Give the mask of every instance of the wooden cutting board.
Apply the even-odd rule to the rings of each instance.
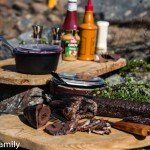
[[[79,61],[81,60],[73,61],[62,61],[62,62],[58,64],[58,68],[57,68],[56,72],[61,73],[67,72],[74,73],[85,73],[92,74],[96,76],[99,76],[104,74],[121,68],[125,66],[126,66],[126,59],[121,58],[117,61],[111,61],[103,63],[96,62],[92,61]],[[31,86],[40,85],[46,85],[50,80],[52,76],[49,75],[51,74],[45,75],[34,75],[18,73],[16,69],[15,63],[15,59],[6,59],[8,60],[4,60],[0,61],[0,83],[4,84],[13,85],[27,85]]]
[[[119,149],[128,149],[142,147],[149,146],[150,144],[150,136],[145,138],[145,137],[136,136],[131,134],[126,133],[115,129],[112,129],[112,133],[109,135],[98,135],[91,133],[91,134],[80,132],[73,134],[61,136],[52,136],[48,134],[43,131],[44,127],[41,128],[37,130],[32,128],[28,126],[26,121],[24,117],[23,116],[7,115],[4,115],[0,116],[0,139],[4,142],[9,142],[14,141],[18,143],[20,143],[21,147],[32,150],[98,150],[102,149],[103,150],[108,149],[106,150]],[[115,118],[104,118],[115,122],[120,120],[116,118]]]

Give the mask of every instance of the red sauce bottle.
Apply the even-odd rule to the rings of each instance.
[[[78,28],[77,15],[77,0],[68,0],[68,5],[66,17],[64,23],[62,27],[64,30],[76,30]]]

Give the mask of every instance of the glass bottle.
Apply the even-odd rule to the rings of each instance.
[[[34,25],[32,26],[33,32],[33,44],[42,44],[42,36],[43,26],[39,25]]]
[[[52,41],[52,45],[57,45],[61,46],[61,33],[62,33],[60,28],[58,27],[53,27],[52,30],[53,40]]]
[[[62,27],[64,30],[76,30],[78,28],[77,15],[77,0],[68,0],[68,4],[66,16],[64,23]]]

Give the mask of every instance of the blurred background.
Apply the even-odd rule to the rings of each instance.
[[[150,4],[150,0],[93,0],[94,10],[95,23],[101,20],[105,20],[110,22],[109,30],[108,43],[109,51],[113,53],[121,53],[122,57],[129,59],[140,59],[150,61]],[[26,40],[31,36],[32,32],[32,25],[37,24],[44,26],[43,37],[50,42],[52,38],[51,33],[51,28],[55,26],[61,26],[64,20],[65,15],[67,10],[67,0],[0,0],[0,35],[2,35],[7,39],[9,39],[9,42],[15,46],[17,46],[18,42]],[[83,17],[85,5],[87,4],[87,0],[78,0],[78,21],[81,25]],[[13,56],[10,51],[1,46],[0,53],[0,59],[5,59]]]

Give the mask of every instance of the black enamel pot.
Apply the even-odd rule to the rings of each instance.
[[[62,52],[62,48],[58,46],[43,45],[43,44],[38,45],[38,48],[37,45],[23,45],[18,47],[14,49],[15,60],[16,64],[16,68],[18,72],[28,74],[33,74],[37,75],[44,74],[50,74],[51,72],[52,71],[56,71],[57,69],[58,64],[59,60],[60,53]]]

